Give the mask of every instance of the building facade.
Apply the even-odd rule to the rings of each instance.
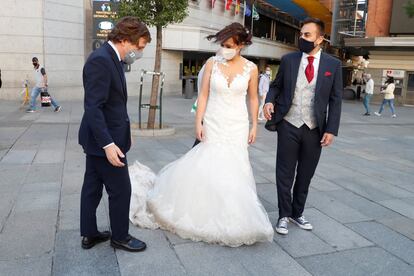
[[[83,98],[82,79],[82,68],[87,57],[93,51],[94,43],[92,10],[94,1],[90,0],[2,0],[3,7],[0,11],[0,36],[1,42],[0,55],[3,85],[0,91],[0,99],[20,99],[24,81],[28,78],[30,87],[34,82],[31,60],[35,55],[45,67],[49,77],[50,93],[59,100],[66,99],[79,99]],[[232,22],[247,24],[243,2],[237,14],[235,0],[228,11],[225,7],[225,1],[216,0],[213,8],[211,2],[202,0],[196,1],[189,0],[188,16],[181,23],[170,25],[163,29],[162,71],[166,74],[164,94],[181,94],[183,90],[183,76],[196,74],[204,62],[215,53],[219,46],[204,39],[208,35],[214,33]],[[275,74],[280,58],[285,54],[295,50],[295,39],[288,41],[286,39],[288,33],[295,38],[298,27],[292,24],[283,36],[281,23],[278,37],[275,28],[267,36],[254,37],[253,44],[245,49],[242,54],[256,63],[262,69],[270,63]],[[155,52],[155,28],[150,28],[151,33],[154,38],[144,51],[144,57],[134,64],[126,74],[130,96],[138,95],[141,69],[153,71]],[[150,93],[150,77],[144,79],[144,93]],[[250,17],[253,26],[266,19],[263,9],[261,19],[253,21]]]
[[[30,84],[34,84],[33,67],[31,63],[32,57],[37,56],[41,64],[46,66],[52,93],[57,92],[56,99],[80,97],[82,82],[81,75],[85,57],[85,17],[84,0],[2,0],[0,12],[0,67],[2,74],[3,86],[0,90],[0,99],[17,99],[22,98],[23,82],[28,79]]]
[[[365,24],[362,37],[357,35],[344,38],[344,46],[346,47],[369,52],[369,65],[364,71],[372,75],[375,83],[374,96],[374,101],[379,102],[383,99],[380,92],[383,88],[387,75],[393,76],[396,81],[395,100],[398,104],[414,105],[414,28],[414,17],[410,17],[407,8],[410,2],[409,0],[384,0],[380,1],[376,0],[353,1],[364,4],[360,6],[366,7],[367,12]]]

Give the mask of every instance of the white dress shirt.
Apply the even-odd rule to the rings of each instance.
[[[119,61],[121,61],[121,58],[118,50],[112,41],[108,40],[108,43],[113,49],[117,55]],[[114,143],[113,142],[103,147],[103,149],[105,149],[109,147],[110,146],[114,145]]]

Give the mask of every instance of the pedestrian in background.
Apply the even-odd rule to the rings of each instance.
[[[36,83],[31,92],[31,97],[29,110],[28,108],[25,112],[32,113],[36,111],[36,100],[38,96],[39,96],[41,92],[46,92],[48,88],[48,77],[47,75],[44,67],[40,65],[40,64],[37,57],[33,57],[32,59],[32,63],[34,67],[34,75]],[[51,97],[50,98],[51,102],[51,106],[52,106],[55,112],[59,112],[61,110],[61,106]]]
[[[374,82],[372,78],[371,74],[365,74],[366,85],[365,90],[365,94],[363,102],[366,112],[364,115],[365,116],[370,116],[370,102],[373,95],[374,89]]]
[[[265,119],[263,113],[263,108],[265,101],[267,93],[269,90],[270,81],[271,73],[271,68],[268,66],[266,66],[265,73],[260,75],[259,86],[259,90],[258,88],[259,94],[260,103],[259,110],[259,114],[258,118],[259,120],[263,120]]]
[[[375,112],[375,115],[380,116],[381,116],[385,105],[388,103],[392,113],[392,118],[396,118],[397,117],[395,112],[394,101],[394,91],[395,89],[394,78],[390,76],[385,83],[386,85],[386,89],[382,90],[381,93],[384,94],[384,98],[382,103],[378,112]]]

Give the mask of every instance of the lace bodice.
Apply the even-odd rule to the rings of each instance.
[[[216,57],[212,57],[213,63],[212,71],[210,81],[210,95],[213,96],[216,94],[222,94],[225,96],[246,96],[249,82],[250,78],[250,74],[255,65],[254,63],[248,60],[243,58],[245,63],[242,73],[237,74],[231,79],[222,72],[219,66],[229,66],[226,60],[219,56],[214,56]]]

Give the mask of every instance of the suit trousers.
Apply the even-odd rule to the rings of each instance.
[[[110,224],[112,232],[112,238],[116,240],[122,241],[127,238],[129,226],[129,214],[131,191],[131,186],[126,157],[120,160],[126,165],[123,167],[115,167],[109,163],[106,157],[86,155],[86,167],[81,195],[81,223],[80,228],[81,232],[81,236],[88,237],[92,237],[97,235],[98,231],[97,227],[96,210],[102,198],[103,185],[108,193],[109,207],[109,212]]]
[[[278,199],[279,218],[286,217],[290,217],[297,218],[301,216],[303,212],[307,197],[310,183],[316,169],[321,154],[320,133],[318,128],[310,130],[305,124],[298,128],[283,119],[277,127],[278,136],[276,166],[276,179]],[[293,199],[292,196],[292,185],[293,187]]]

